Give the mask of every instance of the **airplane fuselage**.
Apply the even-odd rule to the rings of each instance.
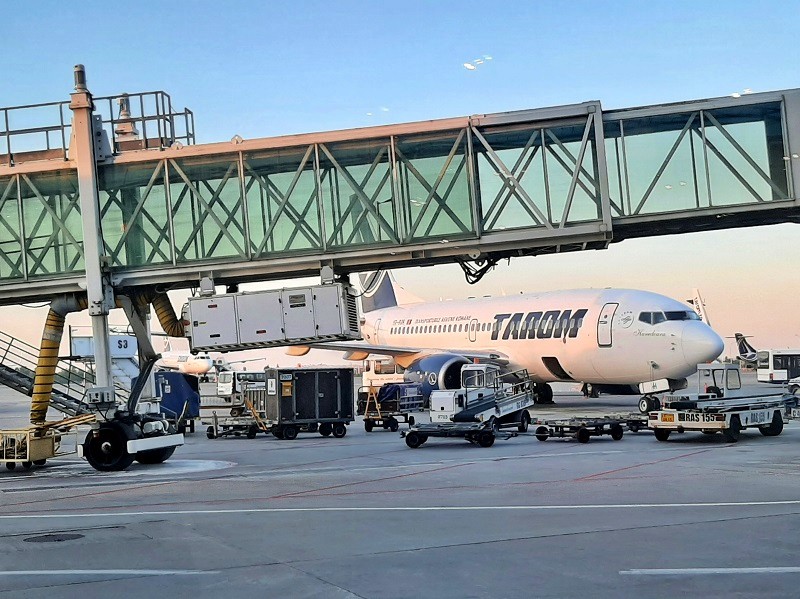
[[[700,319],[688,305],[652,292],[620,289],[585,289],[458,301],[435,302],[385,308],[366,313],[362,333],[367,343],[400,347],[437,349],[456,353],[460,350],[497,352],[506,356],[512,369],[526,368],[533,379],[540,382],[567,380],[612,384],[630,384],[666,378],[679,379],[694,373],[697,364],[715,359],[723,351],[723,340]]]

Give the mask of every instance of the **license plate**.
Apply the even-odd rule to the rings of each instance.
[[[674,422],[675,418],[673,414],[662,414],[661,417],[661,421],[664,422]]]
[[[800,408],[794,408],[791,410],[791,414],[792,418],[800,418]]]

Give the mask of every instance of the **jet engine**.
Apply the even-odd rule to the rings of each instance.
[[[461,366],[471,362],[464,357],[456,354],[434,354],[417,359],[405,370],[404,381],[420,384],[422,388],[423,397],[428,398],[432,390],[449,389],[458,389],[461,385]]]

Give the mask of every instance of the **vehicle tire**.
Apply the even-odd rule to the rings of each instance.
[[[419,447],[424,442],[421,435],[415,431],[410,431],[405,438],[406,445],[410,448],[414,449]]]
[[[16,466],[16,463],[14,462],[7,462],[6,464],[6,468],[10,471],[11,471],[15,470]]]
[[[494,444],[495,440],[495,436],[493,432],[489,431],[482,431],[478,437],[478,443],[481,447],[485,448],[489,448]]]
[[[415,422],[415,418],[413,416],[409,416],[408,419],[408,425],[410,426],[414,426]]]
[[[585,428],[586,427],[582,427],[577,430],[576,437],[577,441],[584,444],[589,442],[591,435],[589,429]]]
[[[259,429],[258,429],[257,425],[253,424],[252,423],[248,429],[246,437],[247,436],[248,439],[254,439],[257,435]]]
[[[216,437],[213,426],[209,426],[207,429],[206,434],[208,439],[213,439]]]
[[[788,387],[788,391],[790,394],[797,395],[799,390],[800,390],[800,386],[796,385],[793,385]]]
[[[667,441],[670,435],[671,431],[669,429],[657,428],[653,430],[655,437],[658,441],[663,442]]]
[[[399,422],[393,417],[391,418],[390,419],[389,426],[389,430],[392,432],[397,432],[399,429]]]
[[[319,427],[318,423],[314,422],[307,425],[306,432],[312,433],[317,432],[318,432]]]
[[[34,459],[33,464],[37,466],[41,466],[45,465],[47,460],[45,459],[41,459],[39,460],[35,460]]]
[[[740,437],[741,433],[741,425],[740,421],[739,416],[735,414],[731,416],[730,424],[728,428],[722,430],[723,435],[727,441],[733,443],[737,442]]]
[[[33,465],[31,461],[23,461],[21,464],[24,470],[29,470],[31,469]]]
[[[527,432],[531,420],[529,412],[526,409],[521,412],[518,428],[518,432]]]
[[[282,439],[287,440],[295,440],[298,434],[298,430],[296,426],[292,425],[288,425],[282,428]]]
[[[493,415],[489,420],[488,425],[489,423],[489,428],[495,435],[499,430],[499,424],[497,420]]]
[[[703,434],[711,436],[716,434],[717,431],[715,430],[704,430],[700,432],[704,433]]]
[[[540,441],[546,441],[549,437],[549,431],[548,427],[544,426],[538,426],[535,431],[535,437]]]
[[[135,457],[136,461],[141,464],[157,464],[162,463],[169,459],[174,453],[177,447],[173,446],[171,447],[167,447],[143,451],[138,452]]]
[[[639,427],[638,424],[631,423],[633,424],[631,424],[626,425],[628,426],[628,430],[633,433],[637,433],[639,431]]]
[[[720,388],[712,385],[713,386],[708,386],[706,389],[706,393],[713,394],[717,396],[719,398],[723,397],[723,394]]]
[[[658,411],[656,410],[661,410],[662,404],[661,406],[661,402],[659,398],[655,397],[651,398],[651,406],[652,406],[651,410]]]
[[[652,409],[652,404],[651,400],[648,396],[644,396],[640,398],[638,403],[639,411],[644,414],[649,413]]]
[[[779,411],[775,411],[773,417],[772,422],[768,425],[759,426],[759,430],[763,436],[775,436],[780,435],[784,427],[783,419]]]
[[[620,424],[616,423],[610,426],[610,435],[614,441],[618,441],[622,439],[624,434],[623,428]]]
[[[419,435],[421,440],[420,443],[420,445],[424,444],[428,439],[428,435],[422,434]]]
[[[97,431],[90,431],[87,435],[84,442],[84,455],[91,466],[97,471],[123,471],[132,464],[136,456],[135,454],[129,454],[127,450],[127,441],[135,438],[132,428],[119,422],[107,422],[100,425]]]
[[[243,415],[244,413],[244,408],[242,407],[235,407],[230,409],[230,415],[233,417],[239,417]]]
[[[335,438],[342,438],[346,435],[347,431],[345,424],[337,422],[333,424],[332,429],[332,433]]]
[[[373,430],[374,426],[374,422],[371,420],[365,419],[364,422],[364,427],[366,432],[370,432]]]
[[[319,427],[319,432],[322,436],[326,437],[331,435],[333,428],[331,424],[332,423],[321,423]]]
[[[283,439],[283,432],[281,428],[277,427],[271,430],[272,435],[276,438],[281,439]]]

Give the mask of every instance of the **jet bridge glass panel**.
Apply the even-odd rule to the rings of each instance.
[[[468,135],[466,129],[403,137],[398,139],[395,146],[398,181],[402,203],[406,240],[416,240],[428,238],[475,237],[475,220],[473,212],[470,173],[468,166]]]
[[[166,161],[140,163],[104,166],[98,169],[99,189],[103,235],[107,253],[113,266],[138,266],[154,264],[167,264],[172,262],[172,239],[170,233],[170,215],[166,186]]]
[[[65,170],[15,176],[17,190],[6,184],[0,197],[0,213],[13,218],[11,211],[5,206],[18,191],[19,218],[17,227],[21,234],[24,251],[22,259],[26,276],[32,277],[79,272],[84,270],[82,226],[76,171]],[[3,247],[12,249],[9,256],[0,260],[10,272],[18,272],[19,256],[14,253],[15,242],[8,229],[11,224],[7,220],[0,224]]]
[[[483,216],[482,227],[484,231],[537,227],[549,228],[562,227],[568,224],[600,220],[602,216],[600,183],[597,164],[593,113],[585,117],[566,121],[557,125],[518,124],[499,127],[473,129],[473,145],[480,188],[481,211]]]
[[[20,278],[24,276],[23,267],[23,258],[24,236],[20,220],[18,193],[17,186],[18,176],[0,179],[0,279],[9,279]]]
[[[609,115],[604,127],[612,212],[613,216],[628,216],[683,211],[784,200],[790,198],[781,102],[766,103],[682,112],[635,118],[625,118],[625,113]]]
[[[176,259],[177,263],[199,260],[232,257],[246,258],[244,213],[241,187],[239,177],[239,162],[237,153],[222,156],[200,157],[168,161],[169,192]]]
[[[250,254],[257,257],[311,250],[320,250],[324,247],[318,199],[318,188],[315,167],[315,146],[305,146],[244,154],[243,161],[245,194],[249,227]]]

